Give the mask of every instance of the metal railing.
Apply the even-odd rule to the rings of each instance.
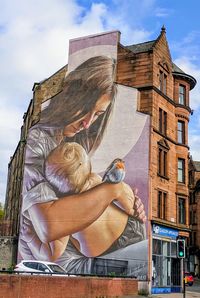
[[[117,278],[138,279],[134,276],[131,276],[117,275],[113,273],[108,275],[98,274],[70,274],[66,272],[67,273],[55,272],[48,272],[30,271],[24,271],[6,270],[0,270],[0,274],[9,274],[26,275],[46,275],[57,276],[74,277],[96,277]]]

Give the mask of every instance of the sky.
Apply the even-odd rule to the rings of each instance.
[[[39,82],[49,77],[67,63],[69,39],[118,29],[121,33],[121,44],[129,45],[157,39],[163,24],[166,28],[167,38],[173,62],[179,66],[182,70],[196,78],[197,84],[190,94],[190,106],[194,111],[189,124],[189,139],[190,153],[194,160],[200,160],[200,137],[199,133],[200,123],[200,27],[199,17],[200,0],[98,0],[5,0],[0,0],[0,65],[1,69],[0,76],[0,202],[4,203],[6,188],[8,163],[15,150],[19,140],[21,127],[23,123],[23,116],[32,98],[32,88],[35,82]]]

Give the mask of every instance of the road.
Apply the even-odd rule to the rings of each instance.
[[[183,298],[183,293],[173,293],[169,294],[160,294],[145,296],[138,295],[128,296],[120,296],[120,298],[140,298],[144,297],[149,298]],[[187,291],[185,297],[186,298],[200,298],[200,293]]]
[[[187,291],[192,292],[200,293],[200,279],[195,279],[193,286],[189,287],[186,288]]]

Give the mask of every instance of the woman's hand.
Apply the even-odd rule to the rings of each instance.
[[[134,192],[135,199],[134,204],[134,217],[139,218],[137,219],[144,223],[144,221],[145,223],[147,218],[146,216],[144,208],[144,205],[141,200],[137,195],[137,188]]]
[[[120,188],[119,196],[118,196],[117,200],[118,201],[114,200],[114,204],[115,204],[120,208],[125,211],[128,215],[132,215],[133,216],[143,223],[146,222],[146,216],[144,208],[144,203],[143,205],[142,201],[138,195],[137,197],[137,189],[136,189],[133,191],[129,185],[123,182],[117,184]]]
[[[134,210],[135,195],[134,195],[133,191],[129,185],[123,182],[119,182],[121,183],[113,184],[117,189],[117,196],[116,198],[117,202],[114,201],[115,204],[122,209],[129,215],[134,215],[135,211]]]

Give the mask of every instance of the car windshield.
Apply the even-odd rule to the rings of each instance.
[[[50,264],[48,265],[53,272],[58,273],[66,273],[66,271],[59,266],[57,265]]]

